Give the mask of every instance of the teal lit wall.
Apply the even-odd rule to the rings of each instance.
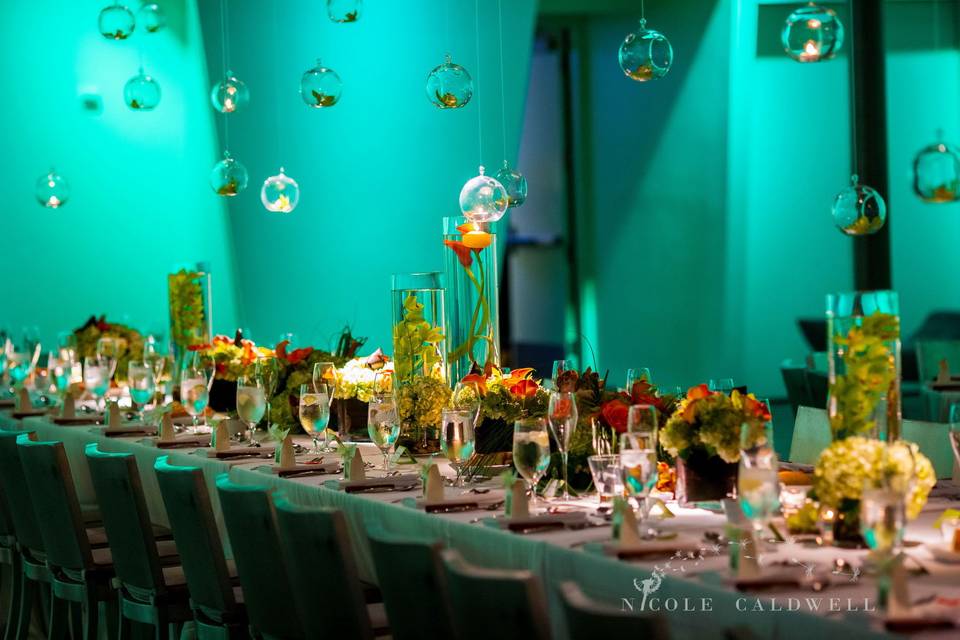
[[[302,343],[330,347],[337,332],[348,323],[357,335],[370,337],[369,347],[390,351],[390,274],[442,269],[442,217],[459,213],[458,198],[461,186],[476,173],[481,160],[492,174],[503,162],[497,2],[480,1],[480,60],[477,64],[475,2],[460,1],[366,2],[360,21],[342,26],[328,21],[324,2],[313,0],[230,2],[228,27],[233,71],[248,84],[251,94],[249,109],[228,116],[230,151],[250,169],[250,187],[229,202],[242,323],[259,342],[273,343],[282,332],[293,331]],[[534,0],[503,0],[506,154],[515,162],[526,88],[535,14]],[[440,111],[429,103],[424,92],[427,75],[448,52],[474,76],[474,100],[463,109]],[[320,58],[340,75],[345,86],[340,103],[331,109],[314,110],[303,103],[298,93],[300,76]],[[269,213],[262,207],[258,192],[264,179],[282,167],[301,185],[300,205],[290,214]],[[204,2],[202,15],[212,79],[222,70],[219,2]],[[483,155],[478,144],[478,108],[482,111]]]
[[[195,0],[166,0],[162,3],[170,18],[170,29],[156,34],[137,33],[127,42],[106,41],[97,31],[97,14],[103,3],[35,0],[4,3],[0,23],[0,74],[7,90],[0,106],[5,152],[0,155],[0,168],[6,187],[3,234],[0,326],[17,330],[23,325],[39,325],[45,341],[52,341],[58,332],[81,324],[88,315],[106,313],[111,319],[126,320],[145,331],[167,327],[166,274],[174,263],[209,260],[214,274],[215,323],[229,328],[235,321],[232,239],[223,205],[212,193],[206,180],[216,154],[215,130],[206,95],[206,70]],[[141,54],[147,69],[161,84],[162,102],[153,113],[131,112],[122,101],[123,84],[136,73]],[[71,183],[71,200],[59,210],[42,209],[34,199],[34,182],[53,165]],[[102,114],[83,110],[79,94],[95,94],[102,99]]]

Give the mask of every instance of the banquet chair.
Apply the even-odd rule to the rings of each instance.
[[[440,542],[416,542],[394,538],[375,524],[369,524],[367,533],[375,568],[392,634],[394,640],[445,640],[453,636],[449,601],[441,553],[444,547]]]
[[[4,635],[11,638],[16,631],[17,621],[13,612],[19,611],[20,573],[20,563],[7,499],[3,491],[3,483],[0,481],[0,571],[5,574],[9,574],[10,587],[7,600],[0,605],[3,611],[5,624]]]
[[[567,581],[560,584],[559,588],[563,611],[567,625],[567,630],[569,638],[604,637],[610,638],[623,637],[641,637],[645,640],[666,640],[670,638],[669,627],[666,618],[660,615],[643,615],[622,611],[614,607],[606,606],[596,602],[586,596],[576,583]]]
[[[193,619],[184,573],[174,543],[157,541],[144,495],[137,463],[133,454],[101,452],[96,443],[90,443],[84,448],[94,489],[100,506],[118,587],[120,636],[127,637],[131,631],[131,621],[152,626],[158,639],[169,637],[171,625],[178,625]],[[166,550],[162,560],[159,548]]]
[[[193,610],[198,640],[223,640],[248,637],[248,623],[241,590],[234,583],[219,533],[210,497],[202,470],[198,467],[170,465],[167,455],[156,460],[154,467],[160,491],[179,552]]]
[[[464,640],[489,640],[492,622],[497,621],[496,637],[500,640],[548,640],[551,636],[546,599],[540,579],[529,570],[513,570],[480,568],[469,564],[453,549],[441,551],[453,614],[455,637]]]
[[[290,555],[288,559],[289,574],[308,638],[321,637],[336,628],[342,637],[371,640],[375,635],[385,635],[390,632],[383,604],[366,604],[345,516],[341,510],[302,507],[291,503],[283,497],[278,497],[275,502],[279,535],[283,547]],[[317,569],[323,570],[323,580],[317,580]]]

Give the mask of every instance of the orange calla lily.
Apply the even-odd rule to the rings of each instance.
[[[462,378],[461,382],[465,384],[473,384],[481,395],[485,395],[487,391],[486,379],[482,375],[476,374],[469,374]]]
[[[461,242],[449,240],[443,240],[444,244],[453,250],[457,256],[459,261],[464,268],[470,268],[472,265],[472,256],[470,247]]]
[[[509,387],[509,391],[516,397],[521,398],[530,398],[535,396],[538,390],[539,386],[535,381],[528,379],[523,379]]]

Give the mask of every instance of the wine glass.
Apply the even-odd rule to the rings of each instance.
[[[380,449],[384,457],[384,471],[389,471],[389,451],[399,437],[400,431],[400,423],[395,399],[392,393],[376,394],[371,400],[368,406],[368,433],[371,439]]]
[[[531,508],[535,507],[537,500],[537,493],[536,488],[540,479],[549,467],[550,459],[550,447],[547,420],[543,418],[521,418],[514,423],[513,450],[513,462],[519,474],[527,481],[531,489]]]
[[[627,417],[627,433],[634,433],[650,438],[651,448],[656,449],[658,424],[656,406],[645,404],[635,404],[629,407]]]
[[[263,417],[266,409],[266,396],[262,379],[254,374],[246,373],[237,378],[236,401],[238,415],[252,434],[258,424]]]
[[[153,367],[149,364],[145,362],[135,362],[131,361],[128,365],[128,382],[131,399],[138,410],[138,416],[142,420],[144,406],[152,401],[156,392],[156,380]]]
[[[54,388],[60,401],[64,401],[71,385],[74,365],[72,357],[73,352],[66,350],[59,350],[59,356],[51,352],[48,357],[47,369]]]
[[[324,382],[318,385],[304,384],[300,386],[299,409],[299,417],[301,425],[306,433],[311,436],[313,443],[313,448],[310,453],[317,454],[330,450],[328,439],[328,426],[330,418],[330,389]],[[324,436],[323,447],[319,442],[320,435]]]
[[[99,358],[104,359],[109,363],[109,376],[111,380],[115,373],[121,350],[121,343],[120,339],[109,336],[101,336],[96,343],[96,354]]]
[[[279,380],[280,372],[280,364],[277,358],[273,357],[265,357],[257,360],[256,367],[256,374],[260,376],[263,382],[264,392],[266,396],[266,410],[267,422],[266,427],[269,431],[271,416],[271,405],[272,399],[276,392]]]
[[[39,342],[25,338],[17,345],[8,341],[7,359],[8,371],[14,387],[21,387],[34,371],[42,348]]]
[[[204,414],[209,401],[209,381],[203,369],[192,363],[185,368],[181,374],[180,391],[181,402],[188,414],[192,417],[194,435],[201,433],[198,419],[199,415]]]
[[[628,395],[632,395],[634,385],[638,382],[644,381],[650,384],[651,380],[650,368],[641,367],[643,368],[628,368],[626,375],[626,383],[625,390]]]
[[[570,439],[577,426],[578,414],[575,394],[571,392],[551,391],[549,398],[547,415],[549,424],[561,454],[563,482],[564,486],[561,498],[564,501],[569,501],[570,497],[568,481],[568,459]]]
[[[103,400],[109,387],[110,375],[110,364],[108,360],[95,356],[89,356],[84,359],[83,368],[83,382],[86,388],[95,398],[98,410],[105,410],[105,401]]]
[[[638,431],[621,434],[620,453],[620,463],[624,489],[627,495],[635,499],[640,509],[640,521],[644,522],[649,514],[648,495],[655,486],[658,479],[656,429],[652,431]]]
[[[598,455],[588,456],[588,465],[597,491],[600,505],[612,502],[614,498],[623,494],[623,478],[620,465],[620,455],[614,454]]]
[[[869,547],[883,555],[893,554],[902,545],[906,520],[905,512],[906,494],[885,483],[873,483],[868,481],[863,488],[860,505],[860,532]]]
[[[741,427],[741,448],[737,484],[737,491],[739,503],[744,516],[750,521],[755,532],[756,556],[758,564],[760,563],[762,533],[767,527],[780,508],[780,485],[778,475],[778,460],[772,446],[772,440],[766,436],[752,440],[752,430],[749,424],[745,423]]]
[[[444,408],[442,414],[440,437],[440,444],[443,455],[449,460],[457,475],[454,486],[463,486],[463,478],[461,474],[461,466],[473,455],[475,443],[475,434],[474,429],[476,414],[472,409],[466,409]]]
[[[719,392],[729,395],[734,388],[734,382],[732,378],[709,379],[708,390]]]
[[[451,399],[452,408],[473,413],[473,421],[474,425],[479,423],[482,402],[481,395],[478,385],[474,382],[461,382],[456,383]]]
[[[559,389],[559,378],[562,373],[572,368],[572,362],[565,359],[559,359],[553,361],[550,381],[553,389]]]

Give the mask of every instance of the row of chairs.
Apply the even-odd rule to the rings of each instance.
[[[173,465],[163,456],[154,467],[171,530],[152,524],[134,455],[103,452],[90,443],[85,452],[100,508],[98,522],[81,511],[63,443],[35,441],[29,432],[0,432],[0,560],[12,570],[15,586],[11,591],[5,640],[25,640],[43,591],[50,596],[45,618],[48,638],[98,638],[101,604],[107,608],[105,626],[109,638],[129,638],[134,627],[152,626],[156,638],[166,639],[184,623],[193,622],[200,640],[249,637],[291,639],[336,636],[351,638],[488,638],[494,622],[498,638],[549,639],[550,633],[547,600],[542,582],[532,572],[485,569],[468,564],[458,553],[437,542],[400,540],[369,522],[366,526],[380,589],[361,582],[344,512],[298,506],[266,487],[235,484],[224,474],[217,478],[217,489],[234,562],[227,559],[202,469]],[[571,582],[559,586],[569,633],[574,638],[608,632],[639,633],[654,640],[669,637],[665,619],[624,613],[592,602]]]

